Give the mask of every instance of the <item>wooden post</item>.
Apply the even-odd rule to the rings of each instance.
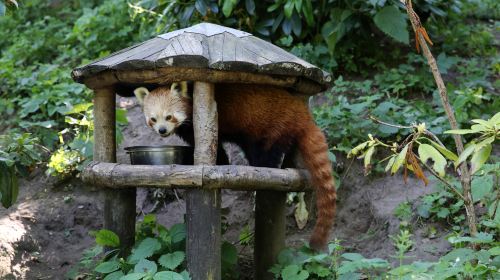
[[[221,199],[220,194],[220,190],[210,190],[201,189],[187,191],[186,207],[187,219],[187,265],[192,279],[197,280],[221,280],[221,230],[220,207]],[[193,124],[195,143],[194,160],[194,164],[199,165],[215,165],[216,161],[218,124],[217,111],[214,95],[214,85],[210,83],[200,82],[195,82],[194,86],[193,103]]]
[[[135,232],[135,205],[136,197],[135,188],[121,190],[107,189],[104,190],[104,228],[113,231],[119,236],[120,240],[121,255],[127,255],[134,242]],[[104,162],[116,162],[115,100],[115,93],[113,88],[103,88],[94,90],[94,160]]]
[[[254,279],[264,279],[262,280],[274,279],[274,275],[268,271],[277,261],[279,253],[285,248],[286,226],[286,202],[287,192],[269,191],[256,191],[255,220],[255,233],[254,256]],[[296,166],[298,151],[294,149],[285,155],[281,168],[291,168]]]
[[[256,191],[255,219],[255,234],[254,257],[254,279],[260,279],[265,280],[270,279],[274,279],[273,274],[267,271],[277,262],[277,257],[285,245],[286,215],[286,192],[268,191]]]

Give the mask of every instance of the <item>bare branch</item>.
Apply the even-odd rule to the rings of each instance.
[[[401,129],[411,129],[414,127],[412,126],[404,126],[400,125],[392,124],[382,121],[378,119],[372,115],[369,116],[370,120],[371,120],[376,123],[391,127],[393,127]]]

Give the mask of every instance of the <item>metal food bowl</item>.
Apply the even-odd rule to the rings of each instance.
[[[130,156],[132,166],[133,165],[167,165],[171,164],[192,165],[193,161],[194,148],[187,146],[133,146],[129,147],[124,148]]]

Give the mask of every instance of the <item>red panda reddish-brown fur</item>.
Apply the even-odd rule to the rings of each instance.
[[[286,145],[296,144],[301,155],[306,168],[310,172],[313,185],[316,191],[317,209],[317,220],[310,241],[311,247],[315,249],[324,249],[329,239],[329,233],[334,220],[336,205],[336,193],[331,168],[331,163],[328,157],[328,148],[325,137],[321,131],[315,124],[305,102],[299,97],[292,95],[286,90],[281,88],[266,86],[234,84],[216,84],[215,89],[215,98],[217,102],[220,138],[224,141],[224,136],[241,135],[246,139],[263,145],[264,152],[275,145]],[[177,95],[180,100],[172,100],[172,94],[168,88],[163,87],[153,90],[150,95],[154,97],[153,106],[160,103],[163,111],[168,109],[168,113],[182,110],[191,115],[191,100]],[[169,97],[162,101],[157,101],[160,96]],[[143,108],[147,108],[147,97]]]

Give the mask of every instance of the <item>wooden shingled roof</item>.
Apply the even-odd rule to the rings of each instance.
[[[90,87],[97,87],[96,84],[159,84],[181,80],[206,80],[210,82],[232,82],[274,84],[292,88],[307,94],[314,94],[328,88],[332,78],[329,74],[317,67],[270,43],[254,36],[246,32],[209,23],[201,23],[191,27],[163,34],[144,42],[122,50],[87,65],[76,68],[72,73],[73,79]]]

